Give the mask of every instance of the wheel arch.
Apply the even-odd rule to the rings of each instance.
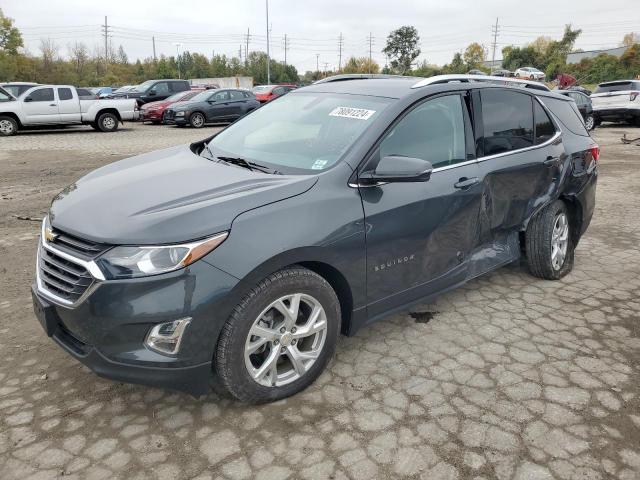
[[[94,121],[96,121],[97,122],[100,116],[106,113],[110,113],[115,115],[119,122],[123,122],[119,111],[115,108],[103,108],[99,110],[96,113]]]
[[[0,116],[3,116],[10,117],[15,120],[18,124],[18,125],[21,129],[23,126],[23,125],[20,120],[20,119],[16,113],[12,112],[0,112]]]

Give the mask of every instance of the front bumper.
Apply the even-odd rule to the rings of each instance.
[[[112,281],[97,281],[86,297],[75,306],[61,305],[37,282],[32,287],[34,310],[46,333],[67,352],[100,376],[115,380],[183,391],[197,396],[208,393],[212,373],[212,360],[219,333],[237,300],[231,292],[239,280],[201,260],[188,267],[171,273],[136,279]],[[147,333],[155,324],[191,316],[191,322],[185,331],[178,354],[174,356],[164,355],[148,349],[144,344]]]
[[[140,119],[143,121],[160,121],[162,118],[162,112],[160,111],[154,111],[156,110],[150,111],[142,110],[141,113]]]
[[[174,117],[165,117],[164,122],[165,124],[174,125],[186,125],[189,123],[187,119],[187,118],[186,114],[185,116]]]

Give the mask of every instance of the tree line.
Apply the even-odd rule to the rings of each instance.
[[[137,84],[148,79],[165,78],[210,78],[234,76],[251,76],[256,84],[267,83],[267,54],[259,51],[252,52],[244,59],[222,55],[205,56],[199,53],[187,51],[177,56],[164,56],[130,61],[123,47],[91,50],[80,41],[66,45],[66,55],[62,56],[62,47],[50,39],[41,39],[38,56],[25,53],[21,33],[0,8],[0,81],[31,81],[40,83],[69,84],[80,86],[119,85]],[[389,33],[383,52],[389,61],[383,68],[369,57],[350,57],[339,71],[308,71],[301,75],[294,66],[270,59],[270,78],[272,83],[308,83],[328,75],[340,73],[379,73],[409,75],[426,77],[441,74],[465,73],[474,68],[490,73],[485,64],[488,54],[487,48],[478,42],[471,43],[463,52],[456,52],[449,63],[442,66],[434,65],[425,60],[418,62],[421,53],[419,32],[412,26],[403,26]],[[543,36],[522,47],[508,46],[502,49],[502,67],[512,70],[525,66],[535,67],[545,72],[549,80],[561,73],[573,74],[581,83],[598,83],[603,81],[640,76],[640,36],[634,33],[626,34],[621,44],[629,47],[621,57],[603,54],[593,58],[587,58],[576,64],[566,64],[567,55],[574,50],[575,42],[582,32],[567,25],[560,41]]]

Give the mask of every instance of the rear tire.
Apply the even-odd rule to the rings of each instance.
[[[588,132],[594,129],[596,125],[595,124],[595,119],[593,115],[588,115],[585,119],[585,126]]]
[[[112,113],[102,113],[98,118],[96,122],[98,129],[103,132],[115,132],[118,128],[118,118]]]
[[[11,136],[17,134],[19,127],[18,122],[14,118],[7,116],[0,116],[0,135],[5,136]]]
[[[340,326],[340,303],[334,291],[326,280],[314,272],[299,266],[294,266],[271,274],[252,289],[236,307],[224,326],[220,335],[214,359],[216,372],[224,389],[241,402],[260,403],[282,399],[299,392],[314,382],[323,371],[333,355]],[[287,312],[291,309],[291,316],[284,315],[283,306]]]
[[[195,128],[201,128],[205,126],[205,118],[203,114],[199,112],[193,112],[189,118],[189,122],[192,127]]]
[[[562,278],[572,270],[574,261],[574,246],[571,236],[571,226],[567,208],[564,202],[557,200],[536,214],[531,220],[526,232],[526,253],[529,270],[533,276],[549,280],[556,280]]]

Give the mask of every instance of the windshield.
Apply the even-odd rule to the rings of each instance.
[[[182,91],[184,92],[179,92],[172,95],[164,100],[166,102],[176,102],[180,100],[184,100],[188,99],[192,97],[194,92],[188,91]]]
[[[146,81],[141,84],[136,86],[132,89],[132,91],[139,92],[143,92],[145,91],[152,85],[157,81],[155,80],[150,80]]]
[[[36,85],[4,85],[1,87],[12,95],[17,98],[18,97],[27,90],[31,88],[31,87]]]
[[[232,156],[270,166],[288,173],[310,173],[327,169],[337,162],[347,150],[370,125],[392,99],[355,95],[297,92],[285,96],[260,108],[224,130],[209,143],[209,148],[214,156]]]
[[[208,91],[203,91],[191,97],[189,100],[192,101],[196,102],[201,101],[206,101],[214,92],[210,90],[206,90]]]
[[[274,87],[271,86],[256,86],[251,90],[254,92],[263,92],[268,91]]]

